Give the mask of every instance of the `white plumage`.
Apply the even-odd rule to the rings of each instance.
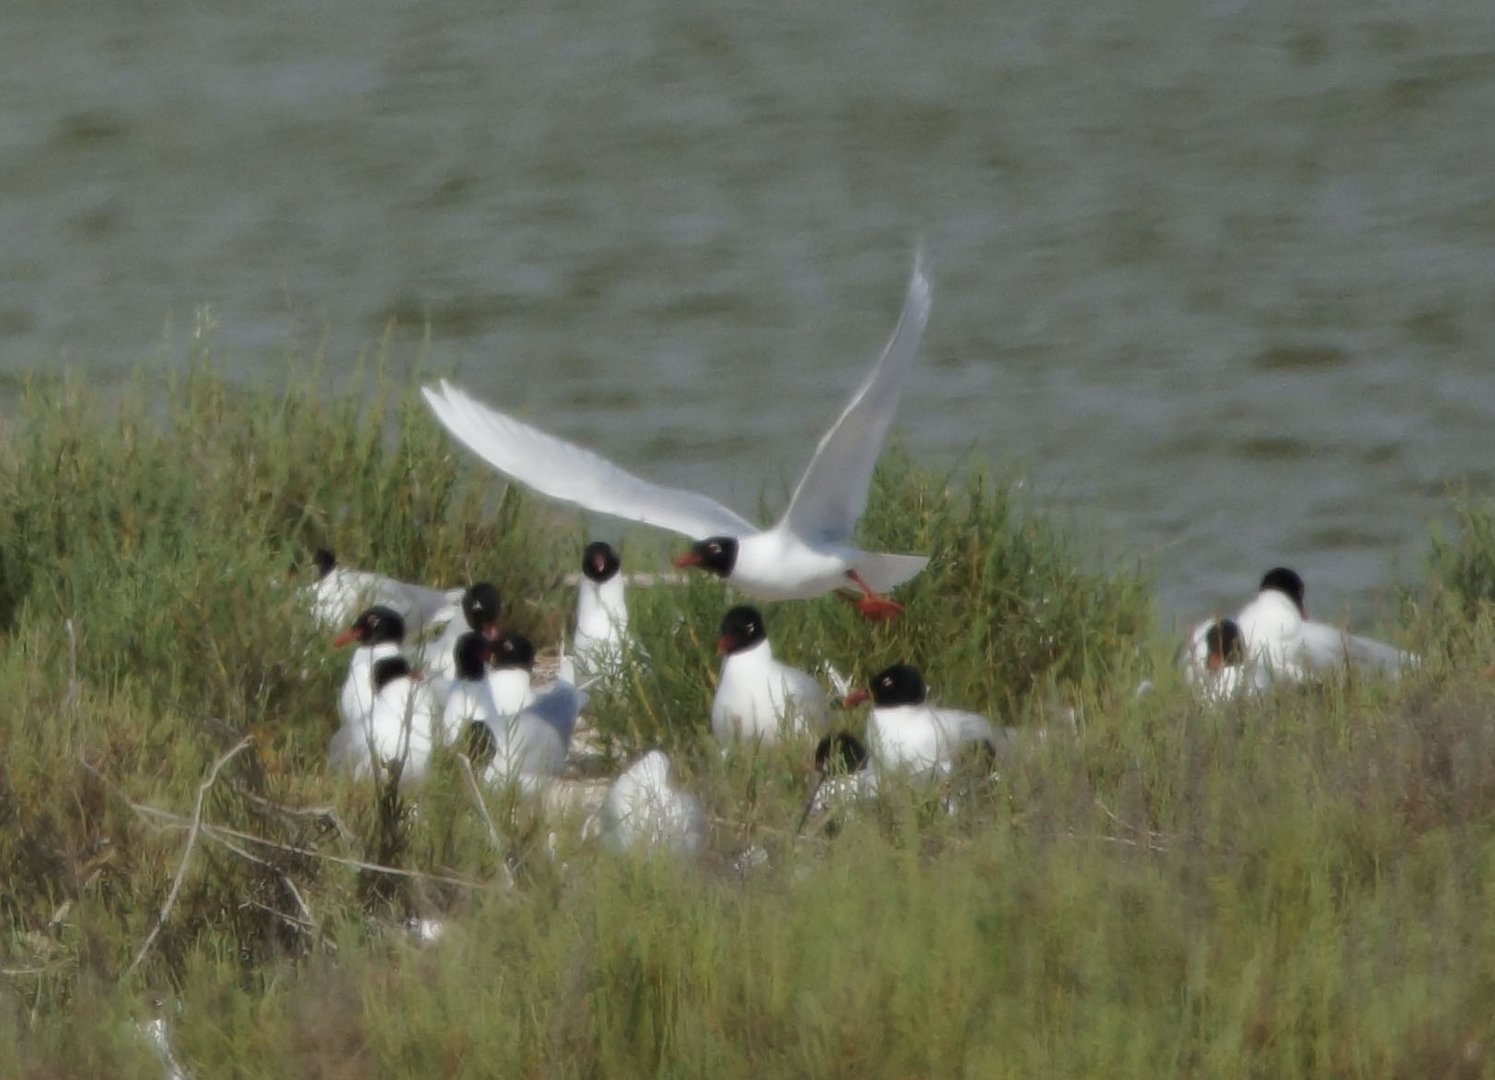
[[[599,541],[589,545],[583,557],[582,575],[578,584],[575,633],[572,644],[574,671],[579,678],[597,677],[608,678],[619,671],[632,644],[629,632],[629,617],[625,594],[625,583],[620,561],[610,545]]]
[[[1304,586],[1297,574],[1285,568],[1276,568],[1264,576],[1260,593],[1234,617],[1245,639],[1247,664],[1261,666],[1272,677],[1299,681],[1307,677],[1355,668],[1396,679],[1402,670],[1419,665],[1419,657],[1390,645],[1348,633],[1339,628],[1307,619],[1303,605]]]
[[[405,630],[404,620],[397,612],[385,606],[375,606],[362,611],[334,641],[336,648],[355,643],[339,698],[339,709],[342,725],[333,737],[329,752],[335,764],[346,758],[365,743],[375,701],[375,692],[372,675],[373,665],[380,660],[399,657]]]
[[[646,754],[618,777],[609,788],[600,813],[602,833],[605,842],[616,851],[648,850],[688,856],[697,854],[703,845],[706,831],[706,819],[700,803],[693,795],[675,788],[670,782],[670,763],[666,753],[656,750]]]
[[[400,645],[395,642],[385,642],[369,646],[360,646],[354,649],[339,697],[339,712],[345,728],[356,727],[361,731],[366,724],[372,712],[374,701],[374,692],[372,684],[372,668],[374,663],[385,658],[401,656]]]
[[[493,724],[497,721],[498,713],[487,677],[486,663],[489,644],[477,633],[469,631],[459,637],[453,647],[453,677],[449,681],[443,707],[441,729],[444,740],[456,740],[473,723]]]
[[[520,712],[512,714],[499,713],[488,723],[494,754],[483,775],[488,782],[498,785],[514,784],[527,793],[534,793],[563,770],[578,717],[588,696],[572,684],[557,680],[535,695]]]
[[[499,591],[490,582],[477,582],[465,589],[457,592],[445,606],[431,618],[426,628],[427,639],[421,647],[421,669],[432,679],[451,679],[455,671],[455,648],[459,639],[470,631],[490,639],[497,637],[501,603]]]
[[[880,771],[897,770],[919,780],[947,775],[953,766],[958,752],[967,747],[996,747],[995,733],[990,720],[978,713],[921,704],[875,707],[867,726],[873,761]]]
[[[1254,693],[1263,691],[1270,685],[1271,677],[1266,665],[1248,663],[1244,637],[1238,624],[1232,619],[1212,619],[1200,623],[1193,630],[1182,656],[1182,670],[1185,682],[1199,699],[1208,704],[1221,704],[1247,692]]]
[[[908,665],[898,664],[874,676],[868,690],[856,692],[846,700],[849,705],[871,697],[874,705],[866,727],[872,762],[880,775],[895,771],[919,782],[948,776],[961,752],[973,748],[994,756],[999,749],[999,738],[1003,748],[1016,740],[1016,731],[1003,728],[1000,735],[987,718],[975,712],[932,706],[927,701],[927,687],[918,671]]]
[[[868,616],[888,617],[899,607],[879,595],[917,574],[927,562],[926,557],[863,552],[851,545],[852,533],[865,507],[870,481],[928,319],[932,295],[921,259],[917,257],[901,317],[883,353],[835,423],[822,438],[781,520],[766,531],[707,496],[642,480],[601,457],[491,409],[447,383],[422,390],[429,406],[450,433],[498,470],[544,495],[594,511],[663,528],[700,541],[677,564],[702,566],[722,575],[749,595],[766,599],[802,599],[854,585],[866,594],[861,603]]]
[[[775,660],[758,610],[744,606],[730,610],[723,619],[719,651],[725,654],[710,713],[712,732],[723,747],[740,740],[774,743],[784,734],[821,731],[828,711],[825,691],[810,674]]]
[[[535,691],[530,685],[535,652],[530,642],[520,634],[502,633],[489,647],[497,664],[486,680],[495,714],[485,722],[494,756],[483,772],[486,780],[499,785],[516,784],[525,792],[534,792],[563,770],[577,719],[587,700],[587,694],[568,681],[558,679]]]
[[[313,557],[319,574],[318,580],[302,587],[301,594],[317,623],[329,630],[347,625],[357,613],[369,607],[382,606],[398,612],[411,629],[420,629],[450,604],[460,600],[461,590],[440,590],[404,582],[371,572],[352,569],[337,564],[334,555],[326,549],[319,549]]]
[[[423,782],[428,773],[432,751],[441,741],[438,720],[438,710],[427,686],[411,676],[409,665],[401,657],[381,659],[374,666],[374,680],[377,688],[372,712],[361,741],[350,739],[335,749],[334,764],[359,779],[370,777],[375,761],[382,768],[400,768],[400,790]]]

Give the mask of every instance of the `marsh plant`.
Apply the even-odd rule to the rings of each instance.
[[[590,538],[577,518],[504,485],[447,440],[408,385],[359,386],[341,397],[298,382],[274,390],[231,385],[200,356],[188,373],[105,397],[69,380],[28,383],[0,437],[0,1077],[161,1076],[163,1061],[139,1025],[162,1019],[181,1065],[197,1077],[518,1076],[1479,1076],[1492,1072],[1495,942],[1495,684],[1488,679],[1495,556],[1487,511],[1472,506],[1405,599],[1427,665],[1395,686],[1352,679],[1211,710],[1186,694],[1140,572],[1079,541],[987,471],[931,472],[895,450],[884,456],[861,537],[874,549],[932,553],[930,567],[899,593],[905,617],[870,625],[837,598],[767,607],[777,654],[813,671],[824,658],[857,680],[901,659],[925,670],[939,700],[1044,733],[1027,751],[960,789],[886,787],[877,803],[802,825],[810,746],[719,756],[707,733],[716,625],[733,599],[711,580],[632,590],[633,629],[649,653],[589,707],[602,773],[660,746],[708,810],[707,850],[696,860],[614,857],[573,817],[477,785],[454,747],[419,793],[339,779],[324,762],[345,665],[298,601],[289,567],[323,544],[347,563],[438,586],[492,580],[506,597],[506,624],[545,644],[559,640],[574,602],[564,579]],[[622,537],[631,570],[666,566],[668,540],[643,531]]]

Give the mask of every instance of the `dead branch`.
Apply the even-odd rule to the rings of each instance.
[[[295,901],[301,913],[302,918],[295,921],[314,931],[318,928],[317,922],[295,882],[279,867],[223,837],[215,835],[210,831],[209,837],[240,857],[264,867],[276,875]],[[266,910],[284,917],[283,913],[266,908]]]
[[[125,974],[130,975],[139,967],[166,922],[179,894],[190,860],[203,826],[202,818],[207,793],[216,781],[221,770],[234,758],[253,745],[252,737],[246,736],[216,760],[207,777],[199,787],[186,843],[172,885],[159,913],[157,920]]]
[[[333,830],[345,841],[354,835],[332,806],[294,807],[278,803],[264,797],[246,790],[235,783],[232,787],[236,794],[263,811],[294,819],[309,819]]]
[[[347,866],[351,868],[479,890],[490,888],[490,884],[461,878],[405,869],[332,854],[281,842],[230,828],[203,822],[201,828],[204,834],[220,842],[226,837],[245,841],[278,851]],[[177,829],[190,828],[190,819],[170,811],[125,799],[125,804],[142,818],[153,819],[152,828]]]
[[[307,934],[314,933],[316,929],[315,924],[252,899],[248,899],[240,906],[246,906],[254,908],[266,913],[282,921],[294,929]]]
[[[278,851],[347,866],[354,869],[389,874],[476,890],[487,890],[492,884],[452,876],[435,874],[389,866],[288,844],[204,821],[199,827],[205,835],[220,842],[226,837],[245,841]],[[177,813],[132,800],[108,776],[84,759],[80,759],[81,766],[98,779],[126,806],[139,816],[150,821],[154,829],[191,829],[191,819]]]
[[[512,871],[508,864],[507,856],[503,842],[486,804],[469,758],[466,754],[457,754],[474,801],[487,828],[490,842],[497,857],[499,866],[503,874],[506,887],[513,889],[515,885]]]
[[[1151,839],[1159,841],[1166,841],[1171,838],[1167,834],[1147,829],[1141,829],[1123,820],[1116,814],[1097,796],[1094,801],[1096,806],[1115,824],[1131,833],[1144,835]]]
[[[390,874],[422,880],[455,885],[471,889],[482,890],[490,887],[488,883],[383,865],[345,856],[340,856],[278,842],[240,831],[206,823],[203,828],[213,838],[227,836],[257,844],[271,849],[335,863],[366,871]]]

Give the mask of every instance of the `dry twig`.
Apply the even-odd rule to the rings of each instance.
[[[68,684],[63,703],[63,709],[70,712],[76,708],[80,700],[81,690],[77,664],[77,633],[73,620],[69,617],[64,624],[68,638],[69,654],[69,675]]]
[[[1107,818],[1117,825],[1131,833],[1139,835],[1144,835],[1153,840],[1165,842],[1171,838],[1167,834],[1147,829],[1141,829],[1123,820],[1108,807],[1100,798],[1095,797],[1095,804]]]
[[[209,837],[235,854],[268,869],[277,876],[295,901],[303,917],[294,921],[314,931],[318,928],[317,922],[295,882],[280,868],[267,860],[255,855],[229,840],[212,832],[214,826],[208,825]],[[273,909],[264,909],[291,921],[289,917]]]
[[[469,758],[466,754],[457,754],[458,759],[462,767],[475,803],[487,828],[490,842],[496,855],[507,887],[511,889],[515,886],[512,870],[509,866],[504,845],[484,799]]]
[[[293,807],[284,805],[244,789],[241,785],[235,784],[232,789],[242,798],[264,811],[294,819],[310,819],[317,822],[324,828],[329,828],[336,832],[340,838],[346,841],[354,835],[332,806]]]
[[[452,876],[429,873],[385,865],[279,842],[238,830],[203,822],[199,827],[203,834],[222,843],[225,837],[249,842],[273,850],[342,865],[356,869],[405,877],[477,890],[489,889],[492,884]],[[83,768],[102,782],[128,807],[139,816],[147,820],[156,828],[190,829],[193,821],[185,816],[132,800],[109,778],[89,762],[79,759]]]
[[[185,878],[186,871],[203,826],[202,818],[207,793],[216,781],[221,770],[235,757],[253,745],[252,737],[247,736],[216,760],[207,777],[199,787],[186,843],[170,890],[163,904],[155,924],[126,972],[126,976],[134,972],[141,964],[165,923],[175,903]]]
[[[296,930],[306,933],[311,933],[315,931],[315,924],[252,899],[244,901],[243,906],[251,907],[264,912],[277,918]]]

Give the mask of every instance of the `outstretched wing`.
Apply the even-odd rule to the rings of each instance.
[[[784,521],[793,533],[807,540],[842,542],[849,539],[865,507],[871,478],[892,422],[907,375],[911,368],[930,312],[932,296],[921,250],[916,256],[902,315],[881,357],[837,421],[823,437],[785,512]]]
[[[422,392],[436,417],[450,433],[495,468],[524,485],[550,497],[592,511],[663,528],[698,540],[717,535],[745,537],[759,530],[735,512],[705,495],[651,483],[635,476],[594,453],[543,432],[484,405],[443,380],[439,389],[424,387]]]

